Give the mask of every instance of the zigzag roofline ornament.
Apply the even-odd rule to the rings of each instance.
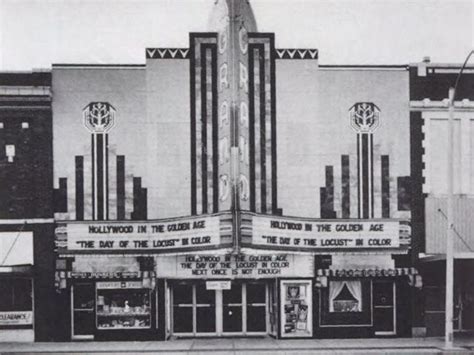
[[[189,59],[189,48],[146,48],[146,59]],[[307,49],[295,48],[293,49],[288,48],[284,49],[275,49],[273,55],[278,59],[290,59],[299,60],[303,59],[310,60],[318,60],[319,54],[318,49]]]

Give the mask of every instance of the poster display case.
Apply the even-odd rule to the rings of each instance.
[[[282,280],[280,284],[281,316],[281,336],[286,338],[295,337],[312,337],[313,333],[312,320],[312,280]]]
[[[150,290],[143,287],[142,282],[129,281],[127,282],[97,282],[96,291],[96,323],[97,329],[102,330],[127,329],[151,329],[151,313]]]

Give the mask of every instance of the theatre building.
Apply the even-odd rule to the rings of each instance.
[[[410,110],[414,157],[412,164],[413,187],[416,198],[412,210],[413,233],[418,241],[413,251],[419,255],[418,268],[423,277],[424,311],[422,315],[428,336],[444,335],[445,313],[447,214],[448,148],[448,89],[454,87],[461,65],[432,63],[428,59],[420,63],[410,65]],[[471,64],[464,70],[457,88],[454,103],[453,169],[454,173],[453,186],[454,193],[453,212],[454,299],[453,320],[454,333],[474,332],[474,282],[472,278],[472,272],[474,265],[474,239],[472,231],[474,227],[472,219],[474,204],[473,194],[474,190],[474,151],[474,68]]]
[[[164,340],[180,337],[271,336],[279,338],[411,336],[411,300],[419,278],[411,260],[411,197],[409,75],[405,66],[323,66],[318,64],[318,50],[275,48],[275,34],[259,32],[248,1],[219,0],[215,4],[207,32],[190,33],[188,48],[146,48],[146,65],[96,65],[58,64],[52,66],[53,105],[53,127],[57,309],[56,333],[59,340],[95,339]]]

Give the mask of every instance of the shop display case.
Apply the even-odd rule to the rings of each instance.
[[[151,328],[151,315],[150,290],[142,287],[142,282],[134,282],[98,282],[96,289],[96,325],[98,330],[129,329],[147,329]]]
[[[304,280],[281,280],[281,337],[310,337],[313,335],[312,324],[312,282]]]

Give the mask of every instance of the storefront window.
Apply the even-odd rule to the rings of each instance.
[[[362,291],[361,282],[356,280],[351,281],[329,281],[329,312],[362,312]]]
[[[31,279],[4,279],[0,281],[0,311],[32,311],[32,301],[31,294],[32,290],[31,285]]]
[[[151,328],[150,290],[142,288],[142,282],[97,282],[97,298],[96,302],[97,306],[97,329],[118,329],[122,328],[133,329]]]
[[[32,284],[31,279],[23,278],[17,279],[0,279],[0,326],[33,325],[32,302]]]
[[[312,336],[312,294],[311,281],[282,281],[281,285],[282,317],[282,337],[308,337]]]

